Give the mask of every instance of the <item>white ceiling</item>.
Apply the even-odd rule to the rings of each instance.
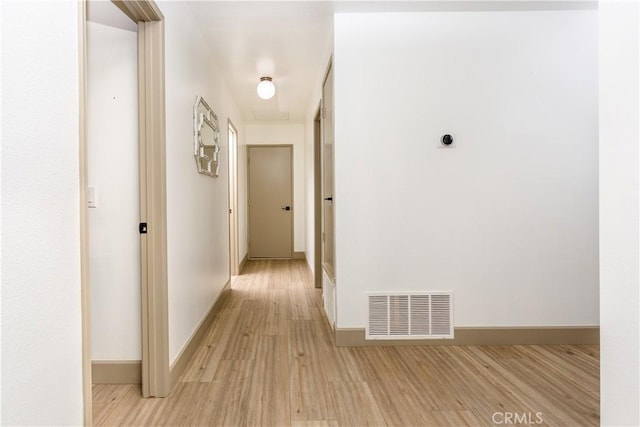
[[[256,117],[263,120],[287,120],[291,122],[303,122],[311,101],[312,83],[316,80],[319,70],[327,66],[323,62],[329,48],[333,11],[330,2],[190,2],[189,6],[205,38],[246,121],[253,121]],[[276,87],[276,95],[270,100],[264,101],[257,96],[256,87],[261,76],[271,76]]]
[[[246,122],[261,121],[303,122],[310,106],[313,87],[327,66],[326,61],[331,48],[333,14],[338,12],[458,11],[574,9],[597,8],[597,1],[524,1],[514,0],[492,1],[442,1],[424,0],[402,1],[241,1],[209,1],[186,1],[191,11]],[[260,76],[271,76],[276,87],[276,95],[270,100],[266,101],[259,98],[255,92]],[[109,13],[108,8],[97,10],[100,1],[90,0],[89,9],[90,19],[98,21],[108,19],[113,21],[112,26],[127,26],[126,21],[120,21],[114,16],[103,18],[96,16]]]

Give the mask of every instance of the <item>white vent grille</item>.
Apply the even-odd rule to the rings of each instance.
[[[451,292],[422,292],[420,293],[367,293],[368,301],[368,315],[366,331],[366,339],[453,339],[454,335],[453,324],[453,296]]]

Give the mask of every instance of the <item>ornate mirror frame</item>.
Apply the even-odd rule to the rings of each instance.
[[[220,130],[217,116],[202,97],[198,95],[194,107],[194,154],[197,166],[198,173],[218,178],[220,166]]]

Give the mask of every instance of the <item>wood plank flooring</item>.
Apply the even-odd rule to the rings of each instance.
[[[233,279],[231,296],[226,301],[173,393],[165,399],[141,399],[138,385],[93,385],[94,425],[247,426],[468,426],[507,425],[599,426],[599,346],[551,346],[469,347],[422,346],[338,348],[334,346],[331,331],[323,315],[320,291],[313,288],[313,280],[304,260],[287,261],[249,261],[241,275]]]

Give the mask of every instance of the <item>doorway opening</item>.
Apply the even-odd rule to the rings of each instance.
[[[91,301],[91,367],[93,384],[118,383],[141,383],[141,271],[142,267],[139,232],[141,189],[139,179],[138,118],[138,27],[111,2],[101,2],[98,6],[91,3],[86,24],[87,52],[86,134],[88,195],[87,214],[89,270]],[[112,24],[108,16],[116,16],[121,20]]]

